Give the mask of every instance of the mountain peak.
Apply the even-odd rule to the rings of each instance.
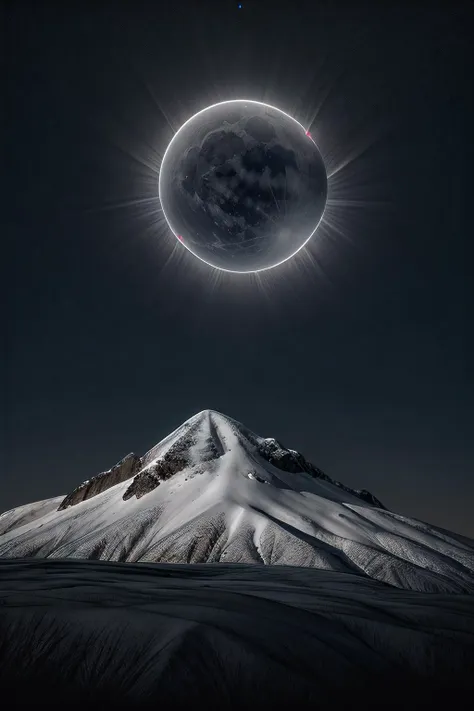
[[[122,497],[125,501],[134,496],[140,498],[185,468],[201,468],[233,452],[233,458],[238,460],[233,468],[234,473],[244,471],[252,474],[256,480],[271,482],[271,472],[277,471],[308,476],[331,484],[364,502],[383,508],[383,504],[372,494],[364,489],[358,490],[352,489],[332,479],[321,470],[309,462],[297,451],[288,449],[275,438],[259,436],[237,421],[213,409],[205,409],[192,416],[140,458],[132,452],[111,468],[83,482],[66,496],[58,510],[64,509],[96,496],[106,490],[133,477],[132,481]],[[257,473],[257,469],[263,467],[270,471]]]
[[[474,591],[474,558],[472,541],[387,511],[378,499],[364,489],[356,490],[335,481],[302,456],[273,437],[261,437],[237,421],[215,410],[204,410],[192,416],[141,457],[131,453],[110,469],[86,480],[64,498],[24,506],[0,516],[0,556],[74,557],[137,562],[220,562],[307,566],[373,577],[396,586],[429,591]]]

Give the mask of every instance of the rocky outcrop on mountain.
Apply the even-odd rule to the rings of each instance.
[[[164,455],[163,459],[151,465],[145,470],[141,472],[134,477],[133,481],[124,493],[122,498],[125,501],[134,496],[138,499],[157,488],[162,482],[167,480],[186,467],[188,461],[186,457],[181,455],[175,454],[174,456],[168,453]]]
[[[262,439],[252,438],[258,454],[264,459],[272,465],[283,471],[294,473],[299,473],[304,472],[317,479],[326,481],[359,498],[364,501],[382,509],[386,508],[379,499],[365,489],[355,490],[337,481],[332,479],[321,470],[310,463],[299,453],[293,450],[286,448],[274,438],[270,438]]]
[[[292,473],[298,473],[305,472],[310,474],[315,477],[331,481],[331,479],[315,466],[308,463],[300,453],[286,448],[274,438],[264,438],[266,439],[255,440],[254,447],[255,445],[259,455],[272,465],[282,470]]]
[[[61,511],[93,497],[118,484],[121,483],[134,476],[141,464],[141,459],[136,454],[130,453],[109,470],[100,473],[91,479],[85,481],[63,499],[57,511]]]
[[[191,462],[191,449],[199,450],[199,461],[203,464],[218,458],[222,453],[220,444],[212,427],[208,436],[199,445],[196,436],[196,428],[191,428],[186,434],[180,437],[166,452],[160,459],[149,465],[136,475],[133,481],[123,495],[123,501],[127,500],[134,496],[138,499],[157,488],[160,484],[187,467]]]
[[[382,509],[387,510],[380,500],[376,497],[370,492],[365,489],[358,490],[351,490],[364,501],[372,505]],[[337,485],[345,489],[348,488],[338,482],[333,482]]]

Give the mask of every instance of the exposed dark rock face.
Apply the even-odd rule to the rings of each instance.
[[[183,448],[192,446],[199,431],[199,421],[187,426],[183,433],[177,440],[168,451],[170,452],[175,451],[180,447],[180,443],[183,443]],[[142,468],[148,467],[154,460],[162,458],[163,447],[161,442],[160,442],[149,450],[142,458]]]
[[[208,438],[205,443],[204,447],[201,448],[199,454],[199,461],[203,463],[216,460],[223,454],[222,446],[212,438]]]
[[[165,481],[172,477],[172,476],[186,467],[188,462],[186,458],[177,456],[173,458],[167,459],[167,455],[164,455],[163,459],[152,465],[147,469],[136,475],[133,481],[123,495],[123,500],[127,500],[134,496],[138,499],[159,486],[161,481]]]
[[[160,459],[145,470],[137,474],[132,482],[123,495],[123,500],[127,500],[134,496],[140,498],[159,486],[161,482],[167,480],[190,465],[195,466],[197,462],[203,464],[218,459],[224,452],[214,427],[211,426],[209,436],[199,448],[199,454],[195,453],[192,462],[190,456],[190,449],[196,445],[196,427],[188,431],[184,436],[180,437]]]
[[[321,478],[330,481],[332,480],[316,467],[306,461],[302,455],[295,451],[287,449],[273,438],[268,438],[256,444],[259,455],[274,466],[284,471],[295,473],[306,472],[317,478]]]
[[[161,481],[166,481],[178,472],[184,469],[189,463],[188,449],[194,444],[194,438],[191,436],[181,438],[164,454],[160,460],[150,466],[144,471],[137,474],[132,482],[123,495],[123,500],[127,500],[134,496],[138,499],[151,491],[160,485]]]
[[[359,490],[355,490],[355,492],[359,497],[366,502],[382,509],[386,509],[379,499],[370,492],[364,489]],[[342,486],[341,483],[337,485]]]
[[[141,459],[133,453],[130,453],[113,467],[109,470],[101,473],[79,485],[75,490],[66,496],[59,506],[58,511],[64,510],[69,507],[91,498],[116,485],[134,476],[137,471],[140,467]]]
[[[304,472],[315,478],[321,479],[330,483],[359,498],[363,501],[383,509],[385,508],[381,501],[365,489],[357,490],[352,489],[339,482],[332,479],[321,470],[305,460],[301,454],[293,450],[288,450],[276,440],[271,437],[262,441],[253,440],[253,443],[256,447],[259,455],[271,464],[283,471],[294,473],[299,473]]]

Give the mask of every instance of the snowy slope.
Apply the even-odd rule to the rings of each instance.
[[[0,567],[0,685],[12,708],[50,708],[53,700],[59,704],[53,708],[68,708],[84,682],[88,690],[87,702],[77,707],[90,709],[91,691],[102,686],[107,704],[96,708],[124,708],[114,704],[113,692],[118,693],[120,702],[148,697],[152,703],[144,708],[190,708],[189,702],[201,708],[224,709],[285,708],[331,710],[358,707],[365,709],[422,709],[442,707],[440,692],[450,687],[455,693],[444,702],[465,701],[474,661],[474,599],[467,595],[428,594],[399,590],[362,576],[296,567],[215,564],[201,565],[123,564],[103,561],[2,559]],[[33,703],[19,704],[18,694],[28,694],[31,686]],[[11,703],[15,693],[19,705]],[[59,691],[64,690],[64,706]]]
[[[368,491],[355,491],[334,482],[294,451],[285,449],[274,440],[261,438],[233,420],[215,411],[204,411],[191,418],[140,459],[131,454],[110,470],[84,483],[62,500],[55,499],[21,507],[0,516],[0,557],[83,558],[130,562],[210,563],[215,562],[302,566],[356,574],[385,582],[397,587],[428,592],[474,592],[474,541],[387,511]]]
[[[59,496],[51,499],[42,500],[31,504],[22,505],[4,513],[0,517],[0,535],[16,528],[32,522],[48,514],[57,510],[65,496]]]

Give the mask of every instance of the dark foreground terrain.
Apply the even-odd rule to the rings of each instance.
[[[352,707],[416,709],[463,701],[474,689],[470,676],[474,665],[474,597],[467,594],[429,594],[400,590],[362,576],[306,568],[231,564],[200,565],[138,564],[83,560],[4,559],[0,561],[0,686],[11,707],[47,708],[181,708],[194,703],[203,708],[298,708],[331,709]]]

